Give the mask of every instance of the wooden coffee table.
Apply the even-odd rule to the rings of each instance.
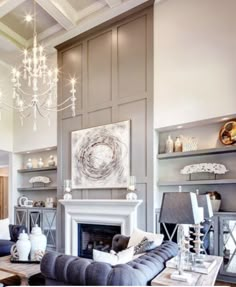
[[[180,281],[174,280],[170,278],[170,275],[176,270],[172,268],[166,268],[152,280],[151,285],[154,286],[214,286],[215,282],[217,276],[223,260],[223,258],[218,256],[212,256],[210,257],[216,259],[216,264],[209,274],[204,274],[198,273],[191,271],[185,271],[183,272],[190,273],[191,273],[193,279],[191,283]]]
[[[29,263],[11,263],[10,260],[10,256],[3,256],[5,257],[0,257],[0,272],[6,272],[5,276],[11,277],[8,275],[10,274],[13,276],[17,275],[20,279],[21,281],[21,285],[28,285],[28,279],[32,276],[36,274],[40,273],[40,264],[33,263],[27,264]],[[3,276],[5,275],[2,273],[2,277]]]
[[[2,271],[0,271],[0,284],[1,282],[4,286],[15,285],[19,285],[20,281],[20,278],[16,275],[8,272]]]

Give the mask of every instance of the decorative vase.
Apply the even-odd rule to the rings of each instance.
[[[170,135],[169,135],[166,141],[165,150],[166,153],[172,153],[174,150],[174,144],[172,139]]]
[[[19,260],[26,261],[29,259],[29,255],[31,248],[31,241],[30,243],[28,234],[23,231],[24,232],[20,233],[19,237],[16,243],[16,248],[19,259]]]
[[[32,229],[30,236],[31,248],[30,256],[31,260],[36,261],[40,260],[40,259],[45,252],[47,243],[47,241],[46,237],[42,232],[41,228],[36,224]],[[39,259],[39,255],[40,253],[40,257]]]
[[[221,196],[218,192],[214,191],[215,192],[208,192],[208,194],[209,194],[212,206],[213,212],[218,212],[220,210],[221,200]]]
[[[32,161],[30,157],[27,162],[26,167],[28,169],[32,169],[33,167]]]
[[[55,160],[53,155],[50,155],[50,159],[48,161],[48,166],[51,167],[55,166]]]
[[[42,162],[42,158],[40,158],[37,164],[38,168],[42,168],[44,165],[43,160]]]
[[[176,139],[174,145],[174,152],[182,152],[182,143],[180,139],[180,137],[176,137]]]

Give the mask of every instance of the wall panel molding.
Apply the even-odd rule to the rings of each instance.
[[[58,165],[59,173],[58,186],[62,186],[64,179],[71,178],[71,147],[70,136],[72,131],[131,119],[131,174],[137,176],[137,196],[144,201],[139,210],[139,227],[150,231],[154,230],[154,215],[153,172],[153,56],[153,36],[152,32],[153,18],[153,8],[149,7],[115,23],[95,33],[93,31],[86,37],[77,38],[77,43],[63,45],[63,50],[58,51],[59,63],[66,68],[67,74],[76,71],[80,74],[78,102],[77,115],[74,119],[67,114],[58,117],[58,146],[59,158]],[[89,190],[73,190],[73,197],[85,199],[125,199],[127,191],[123,189],[91,189]],[[58,216],[59,229],[63,235],[58,244],[58,250],[63,250],[64,243],[63,221],[63,210],[59,207]],[[59,83],[59,99],[63,97],[65,80]],[[77,60],[75,65],[70,65],[69,61],[73,55]],[[58,193],[62,198],[63,193],[61,189]]]

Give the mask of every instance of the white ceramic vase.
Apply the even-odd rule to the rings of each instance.
[[[38,254],[44,254],[46,249],[47,241],[46,237],[42,232],[41,228],[36,224],[32,229],[30,236],[31,248],[30,257],[32,261],[37,261],[41,258],[38,258]]]
[[[54,157],[53,155],[50,155],[50,159],[48,161],[48,166],[52,167],[55,166],[55,162]]]
[[[17,255],[18,253],[19,260],[26,261],[29,259],[29,255],[31,248],[31,241],[30,243],[28,234],[23,231],[24,232],[20,233],[18,240],[16,243]]]

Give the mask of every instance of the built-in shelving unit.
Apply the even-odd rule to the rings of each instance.
[[[205,156],[210,155],[214,155],[227,153],[231,153],[236,152],[236,146],[229,146],[227,147],[217,148],[203,149],[194,151],[184,152],[180,152],[166,153],[158,154],[157,157],[159,160],[170,159],[186,157]]]
[[[162,181],[157,184],[160,186],[183,186],[200,185],[216,185],[221,184],[219,185],[230,184],[236,184],[236,179],[218,179],[214,180],[200,180],[182,181],[172,181],[174,182],[168,181],[164,182]]]
[[[18,173],[28,173],[35,172],[50,171],[56,171],[57,169],[57,167],[55,166],[50,167],[52,166],[47,166],[45,167],[40,168],[24,169],[20,169],[19,168]]]
[[[236,270],[234,265],[236,249],[233,245],[234,237],[233,231],[235,227],[236,217],[236,203],[235,199],[236,193],[236,167],[235,163],[236,155],[236,146],[224,146],[218,138],[220,130],[224,122],[216,121],[203,124],[197,123],[181,129],[176,129],[176,127],[167,127],[166,129],[156,130],[156,136],[158,144],[158,149],[156,159],[156,170],[157,194],[156,198],[160,201],[156,203],[156,218],[157,224],[156,228],[162,232],[162,226],[158,224],[159,212],[163,192],[174,192],[178,191],[180,185],[183,192],[196,192],[197,189],[200,193],[215,191],[221,195],[221,207],[219,212],[215,212],[210,224],[208,242],[211,242],[208,247],[212,254],[225,257],[219,275],[225,280],[235,280],[235,273],[233,274],[231,270]],[[193,180],[188,180],[188,175],[184,175],[180,172],[185,166],[193,164],[199,164],[201,163],[219,163],[224,165],[228,171],[226,174],[217,175],[216,179],[213,178],[214,174],[200,173],[192,175]],[[175,142],[175,138],[180,136],[189,137],[195,137],[198,141],[198,150],[183,152],[179,152],[165,153],[165,144],[169,134]]]
[[[24,191],[42,191],[53,190],[57,190],[57,187],[55,186],[47,186],[45,187],[27,187],[17,188],[17,190],[21,192]]]

